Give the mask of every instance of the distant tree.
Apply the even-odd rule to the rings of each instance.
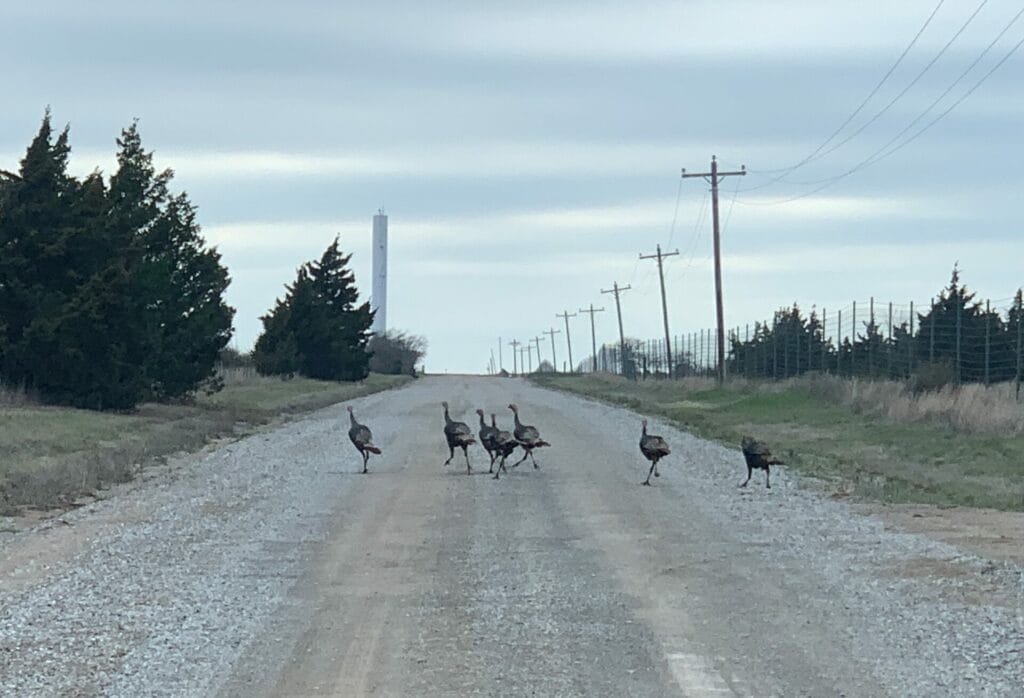
[[[257,341],[254,353],[257,370],[265,374],[287,374],[297,372],[310,378],[347,381],[362,380],[368,373],[370,356],[367,349],[373,315],[367,302],[357,306],[358,290],[354,283],[354,276],[347,266],[351,257],[340,253],[336,237],[318,261],[305,264],[298,271],[296,281],[288,287],[285,298],[277,301],[274,309],[263,318],[264,332]]]
[[[988,340],[989,380],[1004,380],[1013,377],[1014,345],[1006,324],[996,311],[986,311],[984,306],[961,281],[958,267],[954,266],[949,285],[943,290],[926,313],[919,314],[916,354],[930,361],[947,361],[953,366],[955,375],[959,381],[984,381],[985,374],[986,336]]]
[[[809,371],[822,370],[833,364],[834,347],[825,338],[822,324],[814,309],[806,319],[797,304],[776,311],[772,323],[755,323],[753,335],[749,340],[741,340],[735,336],[731,338],[727,364],[729,373],[734,375],[757,376],[769,376],[780,378],[796,376]]]
[[[374,335],[369,341],[368,347],[371,354],[369,365],[370,372],[383,374],[397,374],[416,376],[416,366],[425,354],[427,344],[425,338],[394,331],[390,331],[381,335]]]

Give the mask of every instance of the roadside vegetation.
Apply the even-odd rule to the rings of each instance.
[[[364,381],[343,383],[299,378],[286,379],[257,375],[254,369],[242,366],[222,369],[218,375],[224,387],[216,393],[197,395],[193,400],[173,404],[143,403],[131,412],[122,413],[40,405],[22,391],[0,390],[0,514],[14,514],[27,508],[44,509],[69,506],[115,483],[126,482],[136,476],[144,467],[177,452],[197,450],[214,439],[241,435],[281,418],[405,384],[411,377],[370,374]]]
[[[817,374],[775,382],[736,380],[719,389],[711,379],[653,380],[638,382],[607,374],[563,375],[533,375],[535,383],[624,406],[641,413],[663,417],[687,431],[737,449],[743,434],[766,440],[793,470],[823,480],[838,496],[851,495],[872,500],[986,507],[1024,512],[1024,405],[1016,401],[1013,385],[946,387],[936,391],[916,392],[899,382],[852,380]]]

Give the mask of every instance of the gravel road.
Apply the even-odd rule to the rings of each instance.
[[[797,482],[781,468],[768,492],[758,472],[747,490],[736,489],[745,472],[739,454],[652,421],[650,430],[666,437],[673,449],[653,487],[640,487],[647,470],[638,451],[639,417],[627,411],[536,388],[517,379],[427,377],[405,388],[352,401],[359,419],[371,427],[384,454],[360,476],[360,459],[347,440],[344,407],[334,406],[287,425],[180,460],[108,498],[16,534],[0,534],[0,694],[7,696],[506,695],[864,696],[1018,695],[1024,680],[1024,573],[1012,562],[981,559],[950,545],[895,530]],[[441,429],[443,398],[455,417],[471,423],[478,405],[510,422],[509,402],[554,445],[538,453],[540,471],[525,464],[497,483],[488,476],[483,449],[471,450],[476,474],[467,477],[461,456],[448,467]]]

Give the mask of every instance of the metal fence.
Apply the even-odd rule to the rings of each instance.
[[[872,299],[833,310],[815,308],[806,314],[795,307],[780,309],[769,319],[726,330],[726,374],[753,378],[782,379],[814,371],[861,377],[985,383],[1016,381],[1019,396],[1024,364],[1024,338],[1022,334],[1024,311],[1020,294],[1014,298],[980,302],[961,298],[940,297],[927,303],[880,303]],[[664,339],[627,340],[624,346],[609,343],[598,348],[597,369],[638,379],[674,376],[717,375],[717,337],[713,327],[672,336],[670,365]],[[579,370],[590,371],[593,363],[589,357],[579,363]]]

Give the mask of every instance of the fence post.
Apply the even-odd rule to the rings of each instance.
[[[795,361],[794,376],[798,376],[800,371],[800,337],[799,326],[798,330],[795,334]]]
[[[842,311],[841,309],[837,311],[837,321],[836,325],[837,329],[837,349],[836,372],[837,375],[841,375],[841,355]]]
[[[873,349],[873,342],[869,335],[867,345],[867,349],[868,355],[867,360],[868,364],[867,369],[869,377],[871,377],[875,369],[873,361],[874,356]],[[877,334],[877,327],[875,326],[874,303],[873,295],[869,301],[869,329],[874,329]]]
[[[778,378],[778,349],[777,320],[777,314],[773,316],[772,333],[773,356],[772,377],[774,381]]]
[[[930,329],[929,358],[929,362],[934,362],[935,327],[935,304],[934,297],[932,297],[929,311],[931,316]]]
[[[986,300],[985,342],[984,377],[984,383],[987,387],[990,383],[990,323],[991,313],[990,300]]]
[[[913,372],[914,350],[914,346],[916,342],[914,335],[914,322],[915,318],[913,301],[911,299],[910,304],[909,337],[908,346],[908,365],[906,377],[909,379]]]
[[[1017,360],[1016,383],[1016,400],[1020,401],[1021,386],[1022,380],[1022,326],[1024,326],[1024,299],[1017,304]]]
[[[821,372],[823,373],[827,372],[826,360],[827,354],[826,347],[827,349],[827,309],[823,307],[822,312],[821,338],[822,352],[820,367]]]
[[[961,312],[962,304],[959,291],[955,297],[957,305],[956,310],[956,329],[955,347],[956,369],[955,376],[956,384],[960,385],[962,381],[961,346],[961,335],[962,325]]]
[[[888,305],[888,338],[889,344],[887,348],[887,368],[888,378],[892,379],[893,353],[893,305],[891,300]]]
[[[850,339],[851,345],[851,358],[850,367],[851,377],[854,376],[856,369],[855,351],[856,345],[856,301],[852,302],[851,337]]]
[[[754,357],[750,351],[750,326],[748,322],[746,325],[746,336],[745,345],[746,343],[745,357],[749,355],[752,359]],[[750,359],[745,358],[744,365],[744,377],[750,378],[751,370],[749,365]]]

